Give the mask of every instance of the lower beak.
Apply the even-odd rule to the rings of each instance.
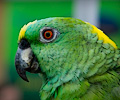
[[[40,73],[41,72],[38,61],[37,60],[37,59],[33,53],[30,47],[26,49],[23,50],[18,47],[18,48],[15,58],[15,65],[18,75],[24,80],[28,82],[29,82],[29,81],[26,75],[26,71],[33,73]]]

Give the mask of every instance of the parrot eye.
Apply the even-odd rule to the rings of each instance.
[[[48,43],[53,41],[58,37],[59,33],[57,30],[49,27],[45,27],[41,29],[40,32],[40,41],[44,43]]]
[[[44,38],[49,40],[50,39],[53,37],[53,33],[52,30],[46,30],[43,34]]]

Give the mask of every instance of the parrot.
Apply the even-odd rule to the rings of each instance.
[[[19,33],[18,40],[18,48],[16,52],[15,59],[15,67],[18,74],[22,79],[29,82],[25,72],[35,73],[39,74],[42,85],[39,94],[40,100],[120,100],[120,50],[116,44],[102,31],[95,26],[87,22],[85,22],[79,19],[68,17],[52,17],[48,18],[42,19],[30,22],[22,27]]]

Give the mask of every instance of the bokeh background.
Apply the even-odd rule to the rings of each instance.
[[[120,49],[120,0],[3,0],[5,1],[0,1],[0,100],[39,100],[39,91],[41,84],[41,82],[38,75],[36,74],[31,74],[27,73],[27,75],[30,81],[29,83],[26,82],[21,79],[16,72],[15,68],[14,63],[15,54],[17,49],[17,40],[19,32],[22,26],[27,23],[31,21],[33,21],[37,19],[41,19],[49,17],[69,17],[78,18],[91,23],[92,24],[103,30],[118,46]]]

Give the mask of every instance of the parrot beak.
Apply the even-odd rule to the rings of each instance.
[[[28,40],[21,40],[21,43],[20,41],[19,45],[15,58],[15,65],[18,75],[24,80],[28,82],[30,81],[27,79],[26,72],[27,71],[31,73],[40,73],[41,72],[38,61],[37,60],[37,59],[32,51],[30,46],[28,42],[26,41]]]

